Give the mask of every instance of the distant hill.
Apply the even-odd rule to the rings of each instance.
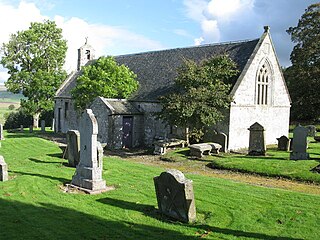
[[[19,103],[20,101],[20,99],[25,99],[25,97],[21,94],[15,94],[7,91],[6,87],[4,85],[0,85],[0,102],[3,103]]]

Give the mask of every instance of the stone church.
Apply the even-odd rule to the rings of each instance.
[[[276,138],[288,134],[291,101],[270,34],[269,27],[266,26],[261,38],[250,40],[197,46],[115,56],[115,60],[120,64],[124,64],[137,74],[137,79],[139,83],[139,88],[130,99],[109,99],[101,97],[95,98],[90,107],[98,120],[98,141],[106,143],[108,148],[124,148],[150,146],[157,139],[179,134],[178,129],[174,126],[169,126],[154,117],[154,113],[161,110],[158,98],[172,90],[177,67],[181,65],[183,59],[190,59],[198,62],[209,57],[226,54],[237,63],[239,75],[230,92],[233,99],[224,121],[213,127],[215,131],[225,133],[228,138],[228,150],[235,150],[249,147],[249,128],[253,123],[257,122],[265,128],[266,144],[273,144],[277,142]],[[94,62],[95,56],[94,50],[87,42],[78,51],[78,69],[67,78],[55,94],[55,131],[64,133],[72,129],[78,129],[79,123],[79,117],[74,108],[70,91],[76,84],[76,79],[81,73],[81,66]]]

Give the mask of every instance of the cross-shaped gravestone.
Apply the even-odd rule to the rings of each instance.
[[[186,179],[182,172],[178,170],[170,170],[161,173],[160,176],[154,178],[154,181],[157,198],[158,206],[159,210],[164,214],[171,217],[183,222],[194,222],[196,219],[196,213],[194,195],[192,183],[192,180]]]
[[[91,109],[86,109],[82,115],[80,121],[80,161],[77,166],[75,174],[72,179],[71,186],[77,187],[91,194],[103,192],[107,190],[106,183],[102,178],[102,173],[103,165],[102,158],[98,158],[98,144],[97,140],[98,128],[97,121]]]

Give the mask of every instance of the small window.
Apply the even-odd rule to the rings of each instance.
[[[270,71],[265,63],[264,63],[258,72],[257,77],[256,100],[256,103],[259,105],[267,105],[269,102],[270,95],[269,91],[270,85]]]
[[[65,102],[65,118],[69,118],[68,117],[69,103],[67,102]]]
[[[88,60],[90,60],[90,50],[86,50],[85,54],[86,54]]]

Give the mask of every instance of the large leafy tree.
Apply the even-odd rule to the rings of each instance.
[[[291,66],[285,70],[285,74],[292,100],[292,117],[296,119],[314,120],[320,117],[320,99],[319,95],[320,91],[320,2],[309,6],[305,11],[305,12],[300,19],[296,27],[290,27],[287,31],[291,36],[292,41],[296,43],[290,57],[291,57],[292,66]]]
[[[72,90],[71,94],[75,101],[75,107],[78,111],[82,111],[98,96],[110,98],[128,98],[132,93],[138,89],[138,83],[136,79],[137,75],[126,66],[118,64],[113,57],[109,56],[107,57],[101,57],[91,64],[83,67],[81,76],[78,77],[76,87]]]
[[[41,23],[37,22],[31,23],[29,29],[15,33],[11,35],[8,43],[4,43],[2,47],[2,55],[1,64],[7,69],[10,76],[5,84],[8,90],[14,93],[22,93],[27,99],[21,101],[21,105],[28,113],[34,117],[34,126],[38,128],[38,120],[40,115],[43,111],[52,110],[54,105],[53,99],[56,91],[62,82],[66,77],[66,73],[62,68],[64,64],[66,55],[67,47],[66,41],[62,36],[62,29],[58,28],[54,21],[47,20]]]
[[[175,80],[174,92],[160,98],[162,106],[162,110],[159,114],[160,118],[166,121],[171,125],[174,125],[188,129],[190,134],[195,136],[197,140],[202,137],[206,126],[213,125],[224,119],[224,112],[229,108],[231,100],[230,94],[229,96],[231,84],[238,72],[236,65],[228,56],[222,55],[207,59],[199,63],[189,60],[185,60],[180,68],[177,69],[178,74]]]

